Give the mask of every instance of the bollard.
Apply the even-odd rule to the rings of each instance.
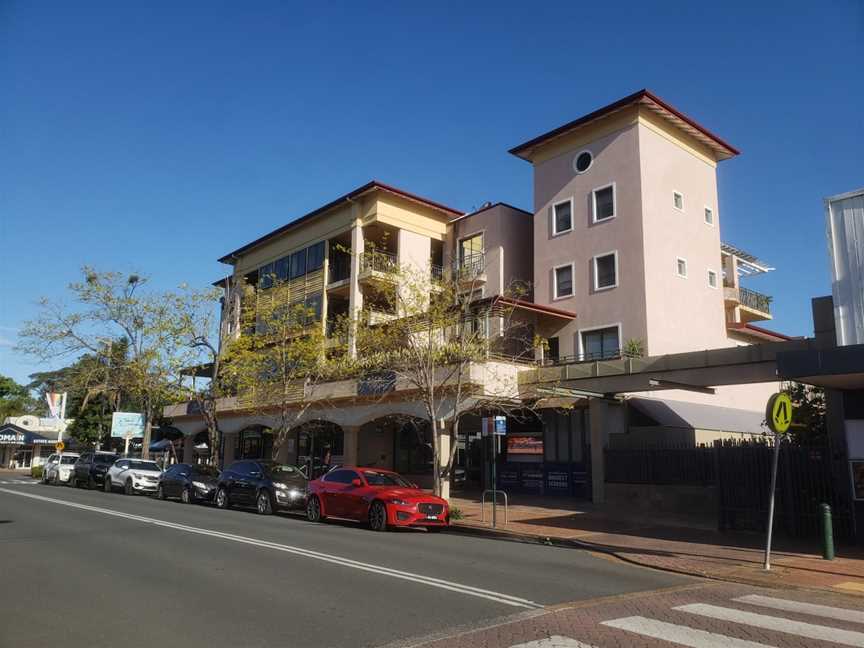
[[[823,532],[823,559],[828,560],[833,560],[835,556],[833,536],[833,529],[831,507],[826,503],[820,504]]]

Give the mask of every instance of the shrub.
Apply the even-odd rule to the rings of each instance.
[[[41,479],[43,475],[44,469],[43,465],[32,465],[30,470],[30,474],[32,478],[37,479]]]
[[[451,520],[461,520],[464,516],[462,510],[457,507],[452,507],[449,511],[449,516]]]

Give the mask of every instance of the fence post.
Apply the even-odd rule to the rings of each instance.
[[[835,556],[831,507],[825,502],[820,505],[822,524],[823,560],[833,560]]]

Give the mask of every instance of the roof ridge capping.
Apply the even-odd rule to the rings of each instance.
[[[643,104],[651,106],[653,110],[677,127],[712,149],[720,160],[730,158],[740,154],[740,151],[687,115],[681,112],[647,89],[642,89],[636,92],[523,143],[509,150],[510,153],[522,159],[528,160],[535,149],[551,140],[558,138],[601,118],[632,105]]]
[[[222,263],[231,263],[235,257],[248,251],[272,238],[280,235],[343,203],[348,202],[371,190],[378,189],[453,215],[461,216],[464,212],[379,181],[374,179],[369,182],[304,215],[299,217],[280,227],[221,257],[217,260]]]

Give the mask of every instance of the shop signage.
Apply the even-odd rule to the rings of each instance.
[[[144,415],[139,413],[119,412],[115,412],[112,416],[111,436],[121,438],[143,437],[144,432]]]
[[[4,432],[0,434],[0,445],[21,445],[25,444],[25,440],[26,438],[24,434],[12,432]]]
[[[546,489],[550,491],[569,492],[570,488],[570,475],[568,470],[549,470],[546,474]]]
[[[481,426],[482,436],[504,436],[507,432],[507,421],[505,416],[495,416],[493,417],[483,417],[481,420]]]

